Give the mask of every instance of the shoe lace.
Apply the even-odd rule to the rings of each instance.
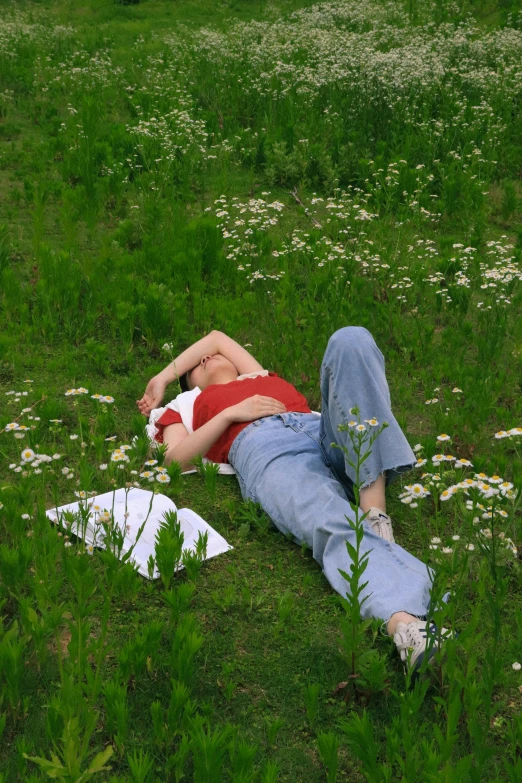
[[[427,635],[419,630],[413,632],[409,628],[406,633],[406,639],[396,644],[398,651],[406,651],[412,648],[417,651],[424,647],[424,643],[427,638]]]

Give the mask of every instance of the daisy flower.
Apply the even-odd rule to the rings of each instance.
[[[410,485],[409,490],[412,496],[419,497],[424,497],[429,494],[425,488],[421,484],[415,483],[417,484]]]
[[[365,425],[361,423],[362,424],[357,424],[355,428],[358,432],[362,432],[367,430],[366,429]]]
[[[440,495],[440,499],[441,501],[445,501],[449,499],[454,494],[451,488],[450,488],[443,490]]]
[[[24,449],[21,453],[21,458],[24,463],[28,463],[35,459],[36,455],[34,451],[32,449],[28,448]]]
[[[108,404],[112,404],[115,401],[113,397],[109,395],[107,395],[102,397],[101,397],[99,401],[102,403]]]
[[[379,423],[376,418],[372,418],[368,420],[363,420],[371,426],[374,427],[374,426],[378,426]]]
[[[452,389],[452,393],[456,394],[461,393],[463,393],[461,388],[457,387],[455,387]]]
[[[153,471],[144,471],[138,475],[143,478],[148,479],[154,476],[155,475]]]
[[[158,461],[153,459],[152,459],[145,461],[144,465],[149,466],[154,466],[158,464]]]
[[[167,484],[170,482],[170,478],[167,473],[160,473],[156,475],[156,480],[160,483]]]
[[[128,463],[129,459],[125,453],[116,451],[111,455],[111,461],[114,462],[120,462],[124,461]]]
[[[19,425],[16,421],[11,423],[7,424],[4,429],[6,432],[18,430],[19,429]]]
[[[441,434],[437,436],[437,441],[440,442],[446,442],[451,440],[451,438],[448,434],[444,433]]]
[[[499,485],[499,489],[502,491],[507,491],[512,489],[513,488],[513,484],[509,482],[503,482]]]

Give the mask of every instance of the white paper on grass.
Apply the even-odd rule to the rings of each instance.
[[[189,508],[178,509],[171,499],[164,495],[133,487],[129,489],[123,488],[45,511],[48,518],[55,523],[61,520],[64,527],[69,525],[63,516],[66,511],[78,515],[81,509],[89,509],[89,518],[83,532],[79,516],[70,526],[71,533],[84,538],[86,543],[101,548],[105,548],[103,541],[103,527],[99,523],[96,537],[96,518],[92,507],[96,506],[111,513],[115,523],[122,530],[126,530],[121,556],[125,555],[135,543],[134,549],[130,558],[144,577],[149,578],[148,561],[150,555],[155,556],[155,537],[167,511],[177,512],[177,518],[184,536],[183,551],[190,550],[194,551],[199,534],[208,532],[206,560],[234,548],[203,519]],[[136,544],[136,535],[146,519],[147,520],[141,535]],[[161,575],[155,566],[152,578],[156,579]]]

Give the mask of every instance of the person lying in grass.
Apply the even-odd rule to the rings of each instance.
[[[361,598],[367,596],[362,607],[362,616],[382,619],[396,644],[402,660],[417,672],[424,658],[432,658],[447,630],[438,631],[427,619],[432,581],[428,567],[395,542],[390,518],[386,513],[385,488],[400,474],[412,468],[417,460],[392,412],[382,353],[369,332],[361,327],[346,327],[335,332],[328,342],[321,369],[322,415],[312,413],[304,397],[290,384],[272,372],[266,371],[247,350],[223,333],[215,330],[189,347],[148,383],[143,397],[136,402],[141,413],[152,418],[154,438],[167,444],[166,463],[177,460],[185,470],[193,468],[191,461],[198,455],[219,463],[229,463],[235,470],[243,497],[259,503],[281,531],[310,546],[332,587],[345,597],[348,585],[339,570],[349,571],[350,561],[345,541],[355,544],[355,534],[346,518],[356,519],[349,501],[354,501],[355,469],[348,463],[357,461],[348,432],[337,428],[353,419],[350,411],[356,406],[368,427],[383,421],[389,424],[375,440],[369,457],[363,462],[359,506],[366,515],[361,553],[371,551],[363,580],[368,581]],[[170,407],[158,411],[168,384],[178,379],[184,392],[173,407],[182,410],[181,403],[185,395],[194,408],[184,409],[184,417]],[[347,449],[347,457],[342,449],[331,446],[334,442]]]

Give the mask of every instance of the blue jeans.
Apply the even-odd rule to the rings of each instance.
[[[361,420],[375,417],[380,423],[387,421],[389,425],[374,442],[371,455],[362,465],[362,483],[367,486],[385,471],[387,484],[415,464],[415,456],[392,413],[382,354],[368,331],[360,327],[346,327],[334,333],[328,344],[321,370],[322,415],[289,412],[257,420],[241,431],[232,444],[228,459],[235,469],[243,496],[260,504],[278,528],[298,542],[308,544],[333,588],[344,597],[349,586],[339,570],[349,571],[351,562],[346,549],[346,539],[355,545],[355,535],[346,518],[356,519],[348,498],[353,499],[354,470],[346,463],[343,451],[330,445],[335,442],[351,450],[352,444],[347,432],[339,432],[337,426],[354,418],[349,413],[350,407],[359,406]],[[418,616],[427,615],[432,578],[426,565],[398,545],[383,540],[364,522],[365,530],[360,552],[370,552],[367,568],[362,579],[368,583],[362,595],[368,597],[362,608],[363,616],[387,620],[396,612],[403,611]]]

